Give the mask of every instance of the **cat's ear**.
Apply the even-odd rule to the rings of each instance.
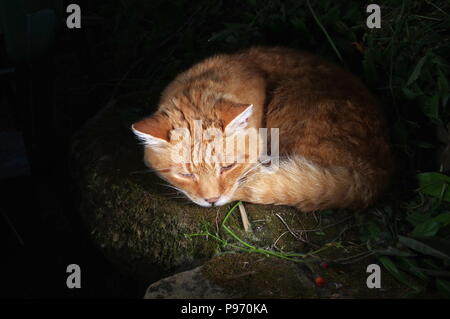
[[[231,107],[224,111],[224,117],[223,115],[224,121],[225,131],[228,135],[234,133],[239,130],[246,128],[248,124],[249,119],[253,112],[253,104],[242,104],[240,105],[235,105]]]
[[[134,123],[130,128],[137,137],[145,146],[154,147],[159,147],[163,146],[167,144],[169,140],[169,134],[171,127],[168,119],[163,116],[159,115],[155,115]]]

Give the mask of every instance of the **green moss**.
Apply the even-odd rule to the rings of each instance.
[[[252,253],[240,253],[238,254],[229,254],[216,257],[208,262],[203,269],[203,275],[209,280],[235,294],[242,298],[279,298],[283,299],[292,298],[317,298],[318,294],[312,281],[301,272],[295,264],[275,258]]]
[[[317,262],[312,262],[297,264],[276,258],[253,253],[236,253],[223,255],[213,258],[204,266],[203,271],[204,276],[219,286],[236,295],[243,298],[382,298],[405,297],[411,291],[405,290],[403,286],[385,272],[382,272],[382,289],[369,289],[366,284],[367,276],[366,269],[369,264],[377,262],[373,259],[367,259],[359,262],[344,264],[331,263],[329,267],[325,269]],[[316,286],[314,282],[317,277],[322,277],[325,281],[325,286],[321,287]]]

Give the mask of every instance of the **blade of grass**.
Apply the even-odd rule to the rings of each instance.
[[[328,41],[332,47],[339,59],[339,60],[343,62],[343,59],[339,51],[323,25],[322,24],[316,15],[311,5],[309,0],[307,0],[307,4],[309,9],[310,10],[313,17],[316,22],[325,35]]]

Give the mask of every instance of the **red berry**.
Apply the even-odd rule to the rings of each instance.
[[[325,262],[322,262],[320,265],[322,268],[327,269],[329,268],[329,264]]]
[[[326,284],[326,282],[324,278],[320,277],[316,277],[315,280],[315,282],[316,286],[320,287],[324,287]]]

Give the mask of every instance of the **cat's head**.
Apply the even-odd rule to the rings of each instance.
[[[174,102],[170,107],[161,107],[155,114],[132,125],[132,130],[144,145],[144,163],[161,177],[187,196],[191,200],[197,204],[206,207],[223,205],[231,201],[235,191],[246,174],[255,166],[262,151],[262,141],[255,127],[257,121],[252,116],[254,112],[253,105],[235,103],[225,100],[219,101],[206,110],[196,109],[182,100]]]

